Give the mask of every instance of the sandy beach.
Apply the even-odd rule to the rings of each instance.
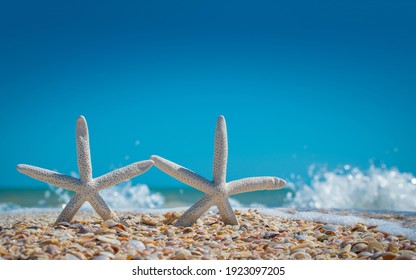
[[[56,226],[52,226],[59,212],[23,213],[0,213],[0,259],[55,259],[83,260],[87,259],[104,260],[127,260],[131,259],[144,260],[173,259],[177,260],[190,259],[216,259],[220,260],[233,259],[292,259],[296,260],[309,259],[358,259],[367,260],[416,259],[416,240],[402,235],[393,235],[370,224],[360,223],[345,225],[312,221],[298,218],[267,215],[255,209],[235,210],[240,226],[223,225],[218,213],[209,211],[191,227],[175,227],[171,224],[179,217],[181,211],[170,211],[151,213],[118,212],[124,223],[118,223],[111,220],[103,221],[91,211],[81,211],[71,223],[63,222]],[[371,215],[364,213],[349,213],[341,213],[355,217],[372,218],[400,224],[404,227],[414,227],[416,220],[413,215],[408,216],[378,213]],[[296,210],[288,210],[287,213],[296,214]]]

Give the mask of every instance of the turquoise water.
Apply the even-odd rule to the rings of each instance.
[[[291,207],[307,209],[346,209],[400,211],[416,211],[416,178],[412,173],[401,172],[396,168],[388,168],[384,166],[377,167],[372,165],[366,170],[362,170],[356,167],[345,165],[333,170],[329,170],[325,167],[311,165],[306,178],[292,174],[289,178],[285,178],[287,185],[284,189],[273,191],[260,191],[235,195],[229,199],[233,207]],[[155,209],[188,206],[196,202],[204,194],[191,187],[184,185],[177,187],[158,187],[142,184],[133,184],[131,180],[99,192],[109,205],[115,209]],[[72,193],[53,186],[43,186],[45,187],[23,188],[6,188],[0,189],[0,211],[6,211],[18,208],[63,208],[71,197]]]
[[[202,197],[203,193],[191,188],[157,188],[150,189],[147,185],[139,185],[126,189],[126,187],[116,187],[115,191],[110,191],[104,192],[103,196],[111,206],[123,209],[150,208],[167,208],[188,206],[194,203]],[[0,189],[0,210],[6,211],[12,209],[21,208],[60,208],[67,203],[72,195],[71,191],[58,191],[58,188],[51,187],[38,189],[31,188],[27,189],[18,188],[18,189],[9,188],[5,189]],[[286,196],[289,190],[284,190],[271,194],[264,191],[234,195],[231,200],[234,206],[259,206],[261,201],[261,206],[270,207],[277,207],[283,205]]]

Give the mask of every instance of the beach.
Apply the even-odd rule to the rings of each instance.
[[[176,227],[172,225],[181,214],[183,210],[172,209],[155,211],[116,211],[122,219],[121,223],[110,220],[104,221],[91,211],[80,211],[70,223],[62,222],[54,226],[59,211],[21,212],[0,213],[0,260],[22,259],[63,260],[158,260],[162,259],[179,260],[233,260],[238,259],[259,260],[300,260],[309,259],[324,260],[335,259],[386,260],[403,260],[416,259],[416,219],[414,215],[326,210],[317,212],[292,209],[259,209],[253,208],[234,210],[240,225],[232,226],[223,224],[219,214],[212,210],[208,211],[191,227]]]

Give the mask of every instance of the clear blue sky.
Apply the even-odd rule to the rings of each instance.
[[[78,115],[83,114],[89,123],[94,175],[99,176],[117,166],[148,158],[152,153],[162,156],[211,177],[215,120],[220,113],[226,117],[229,135],[229,179],[262,175],[274,175],[286,178],[292,173],[303,174],[311,163],[328,164],[331,168],[343,163],[367,169],[370,159],[380,160],[403,171],[416,173],[415,123],[416,117],[416,1],[111,1],[7,1],[0,8],[0,153],[0,186],[39,186],[44,185],[15,171],[16,164],[26,163],[66,173],[76,171],[75,124]],[[178,184],[173,179],[154,168],[134,181],[155,186]]]

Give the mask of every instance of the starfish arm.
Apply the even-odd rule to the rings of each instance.
[[[20,172],[26,175],[39,180],[58,187],[78,192],[81,190],[81,186],[79,180],[75,178],[59,173],[49,170],[29,165],[24,164],[20,164],[15,168]]]
[[[144,173],[148,170],[153,166],[153,161],[149,160],[145,160],[147,161],[142,161],[134,163],[119,169],[117,169],[95,179],[94,180],[96,188],[99,191],[107,188],[137,176]]]
[[[87,122],[83,116],[79,116],[77,120],[76,127],[76,139],[77,153],[78,165],[80,176],[81,182],[87,182],[92,180],[92,168],[90,152],[89,137]]]
[[[224,224],[234,225],[238,225],[239,224],[234,212],[227,198],[224,198],[219,201],[216,202],[217,206],[223,220]]]
[[[85,201],[81,195],[77,193],[77,194],[74,195],[66,206],[61,213],[55,223],[55,225],[59,223],[60,222],[70,222],[78,211]]]
[[[216,128],[215,136],[214,153],[213,176],[215,185],[224,184],[226,181],[226,173],[228,154],[228,144],[226,124],[224,116],[219,116],[217,121]]]
[[[196,220],[214,204],[214,200],[213,200],[211,195],[204,195],[203,197],[190,208],[180,217],[178,219],[175,223],[174,226],[178,226],[177,227],[181,226],[185,227],[192,226],[192,224],[196,222]]]
[[[203,192],[208,194],[212,194],[214,187],[212,183],[206,179],[190,170],[177,164],[158,156],[150,156],[156,167],[157,167],[164,172],[176,179],[197,189]]]
[[[111,219],[115,221],[120,221],[120,220],[116,213],[107,205],[102,197],[97,193],[96,194],[92,196],[92,198],[88,200],[94,209],[100,216],[103,220],[107,220]]]
[[[227,185],[227,189],[228,195],[232,195],[240,193],[256,191],[261,190],[272,190],[279,189],[283,188],[286,184],[285,180],[275,177],[250,177],[252,178],[247,178],[239,180],[229,182]]]

